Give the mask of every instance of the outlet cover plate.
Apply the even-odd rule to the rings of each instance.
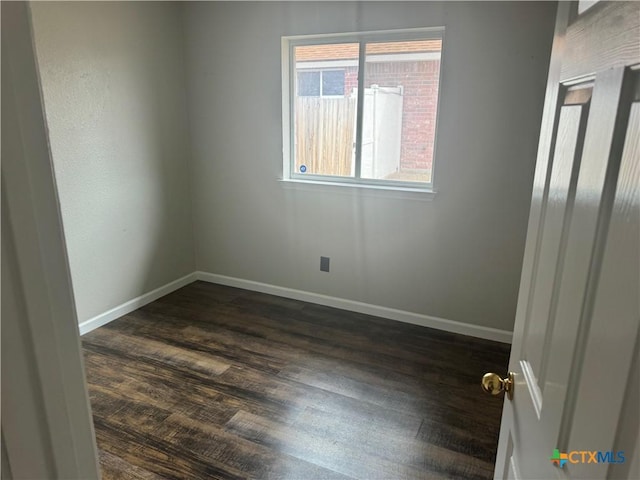
[[[321,256],[320,259],[320,270],[324,272],[329,272],[330,270],[330,258],[328,257]]]

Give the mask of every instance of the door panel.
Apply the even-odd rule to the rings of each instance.
[[[598,284],[596,288],[582,365],[582,374],[576,398],[589,398],[590,402],[576,402],[574,425],[570,433],[568,445],[579,445],[586,439],[597,439],[598,443],[590,447],[608,452],[614,444],[619,422],[610,422],[610,418],[621,418],[621,411],[626,390],[624,383],[631,371],[640,315],[639,298],[640,287],[639,276],[640,267],[636,261],[640,256],[640,167],[640,103],[636,102],[631,108],[610,221]],[[574,471],[580,476],[595,475],[603,479],[609,466],[605,463],[596,465],[577,465]],[[602,359],[615,358],[616,370],[610,370],[613,363]],[[599,379],[608,380],[605,384],[599,383]],[[619,445],[620,450],[625,450],[625,445]],[[601,408],[606,404],[606,412]]]
[[[524,368],[531,371],[532,377],[536,379],[535,384],[528,383],[528,387],[534,390],[534,406],[539,415],[541,407],[541,397],[545,379],[546,357],[548,339],[546,333],[553,328],[555,300],[554,289],[555,278],[562,270],[564,247],[563,237],[567,235],[564,228],[565,212],[571,207],[579,165],[587,105],[563,105],[560,114],[556,146],[548,192],[546,196],[546,206],[542,230],[538,269],[532,293],[533,299],[528,317],[527,330],[524,337],[526,349],[523,361],[527,364]]]
[[[637,41],[640,36],[640,24],[638,20],[638,9],[634,2],[601,1],[601,3],[578,17],[567,27],[566,40],[567,45],[562,60],[562,79],[565,80],[579,77],[583,75],[618,67],[632,65],[638,61]]]
[[[556,323],[551,335],[552,339],[548,353],[549,373],[547,380],[548,401],[554,406],[545,412],[544,425],[551,436],[548,441],[553,444],[548,446],[549,453],[554,447],[564,451],[568,450],[568,437],[573,417],[571,412],[575,404],[585,338],[588,333],[586,318],[589,312],[583,309],[584,303],[590,296],[597,277],[597,268],[592,264],[599,261],[593,254],[597,247],[597,233],[608,165],[623,73],[623,69],[609,71],[596,80],[576,194],[567,243],[564,272],[559,285],[560,292],[556,315],[561,321]],[[615,101],[610,101],[611,89],[614,93]]]

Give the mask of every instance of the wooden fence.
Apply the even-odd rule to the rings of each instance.
[[[295,172],[301,172],[300,167],[305,164],[307,174],[352,176],[352,165],[354,140],[354,126],[356,110],[355,98],[347,98],[297,97],[295,106],[296,158]]]

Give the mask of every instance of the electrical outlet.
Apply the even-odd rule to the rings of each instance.
[[[329,272],[330,270],[330,258],[328,257],[321,256],[320,259],[320,270],[324,272]]]

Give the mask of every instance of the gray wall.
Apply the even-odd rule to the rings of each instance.
[[[354,300],[483,326],[512,330],[555,8],[554,3],[458,3],[292,3],[198,2],[181,4],[156,2],[72,3],[40,3],[32,4],[36,48],[79,318],[81,322],[189,273],[194,269]],[[445,25],[446,31],[436,158],[437,195],[431,203],[402,195],[329,187],[290,188],[278,181],[282,167],[280,39],[282,35],[400,28]],[[319,272],[319,255],[331,256],[331,273]]]
[[[555,14],[555,3],[360,3],[201,3],[186,4],[186,49],[189,108],[192,143],[192,182],[197,266],[199,270],[370,303],[505,330],[513,327],[537,143]],[[430,202],[351,189],[316,187],[293,189],[278,181],[282,167],[281,96],[281,35],[436,26],[446,26],[436,158],[437,196]],[[319,272],[319,255],[331,256],[331,273]]]
[[[32,3],[32,17],[47,120],[79,319],[81,322],[189,273],[195,269],[188,167],[189,147],[183,53],[182,8],[176,3],[118,2],[101,3],[85,2],[57,3]]]

